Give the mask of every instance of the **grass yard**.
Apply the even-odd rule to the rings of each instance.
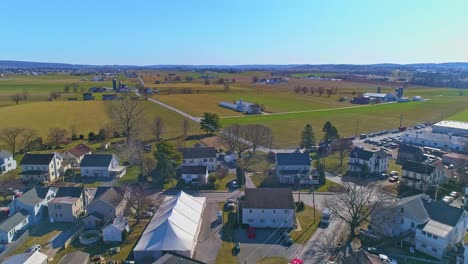
[[[459,121],[468,122],[468,108],[463,111],[459,112],[454,115],[450,117],[449,116],[449,120],[454,120]]]
[[[289,262],[289,260],[285,258],[281,257],[265,257],[257,261],[257,264],[288,264]]]
[[[96,255],[101,255],[105,257],[106,261],[111,260],[122,260],[124,261],[128,258],[133,259],[131,252],[143,232],[145,227],[148,222],[143,221],[133,226],[127,238],[124,242],[120,243],[105,244],[101,242],[96,245],[84,246],[79,243],[78,239],[73,242],[69,247],[58,252],[54,259],[51,263],[53,264],[57,263],[67,254],[74,251],[80,250],[90,254],[91,256]],[[109,249],[116,246],[120,246],[120,252],[116,254],[111,256],[109,253]],[[132,225],[132,223],[129,224]]]
[[[320,186],[319,188],[314,191],[317,192],[337,192],[344,191],[344,187],[343,186],[339,184],[334,182],[327,179],[324,185]]]
[[[234,244],[232,236],[233,236],[233,230],[235,222],[235,218],[236,216],[235,212],[231,211],[228,212],[223,210],[223,222],[224,222],[223,226],[221,240],[222,238],[222,243],[216,259],[216,264],[238,264],[237,257],[232,254],[233,252]],[[220,202],[220,208],[224,208],[224,204]]]
[[[218,179],[216,180],[215,185],[216,190],[225,191],[226,191],[229,189],[227,185],[227,184],[233,180],[237,179],[237,176],[234,174],[229,174],[228,176],[220,180]]]
[[[305,205],[303,211],[296,213],[299,222],[302,229],[301,231],[291,231],[290,234],[291,238],[296,242],[294,243],[304,244],[310,239],[317,229],[320,221],[321,215],[320,211],[312,207]],[[315,212],[315,220],[314,217],[314,210]]]
[[[348,153],[345,153],[342,164],[340,164],[340,156],[338,152],[336,152],[331,154],[325,158],[325,169],[327,172],[334,173],[341,175],[345,174],[348,169],[348,164],[349,160]]]

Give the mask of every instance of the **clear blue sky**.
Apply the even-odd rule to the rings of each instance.
[[[139,65],[162,64],[295,64],[348,63],[361,64],[386,62],[401,63],[428,62],[468,61],[468,0],[395,0],[387,1],[373,0],[365,1],[277,0],[134,0],[130,1],[108,0],[15,0],[2,3],[0,19],[1,30],[0,49],[0,59],[89,64],[132,64]]]

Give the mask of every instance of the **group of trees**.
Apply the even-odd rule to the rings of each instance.
[[[241,158],[242,153],[251,148],[254,154],[260,146],[267,147],[271,148],[273,140],[273,134],[270,128],[258,124],[238,125],[227,126],[219,136],[222,143],[226,149],[235,153]]]
[[[64,93],[68,93],[72,91],[75,93],[76,93],[80,90],[83,91],[84,89],[82,86],[81,88],[79,83],[71,83],[69,84],[65,84],[63,88],[63,91]]]
[[[338,90],[338,88],[337,87],[333,87],[325,89],[324,87],[316,87],[318,88],[313,87],[309,87],[297,85],[297,86],[294,87],[293,90],[296,94],[300,94],[300,93],[304,94],[308,94],[309,92],[312,96],[313,95],[316,93],[320,96],[322,96],[325,91],[329,98],[332,94],[337,94]]]
[[[30,97],[30,93],[29,90],[25,89],[24,88],[22,92],[18,92],[12,95],[11,96],[11,100],[17,104],[18,104],[22,101],[27,102]]]

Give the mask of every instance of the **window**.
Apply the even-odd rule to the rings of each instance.
[[[412,228],[415,227],[415,223],[413,222],[411,222],[411,226]]]
[[[289,210],[284,210],[284,213],[289,213]]]
[[[423,243],[421,244],[422,248],[427,248],[427,245]]]
[[[426,235],[426,232],[424,231],[422,231],[422,235]]]
[[[401,218],[401,224],[404,224],[404,220],[405,219]]]
[[[261,213],[264,213],[264,210],[262,208]]]
[[[252,213],[254,211],[251,209],[249,209],[249,213]]]
[[[276,213],[276,211],[277,210],[273,209],[273,213]]]
[[[213,162],[213,158],[210,158],[209,161],[212,162]]]
[[[260,223],[264,223],[264,219],[260,219]]]
[[[432,248],[432,251],[435,253],[437,253],[437,249],[436,248]]]
[[[274,219],[271,221],[274,223],[277,221]]]
[[[56,210],[57,209],[61,209],[61,205],[55,205]]]
[[[433,239],[436,240],[438,239],[438,236],[433,235]]]
[[[205,158],[204,157],[203,162],[207,162],[209,160]]]
[[[404,208],[402,207],[400,210],[401,214],[402,213],[404,212]]]

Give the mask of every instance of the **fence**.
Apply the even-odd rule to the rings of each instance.
[[[64,249],[68,247],[79,235],[85,228],[86,227],[82,224],[80,224],[77,228],[77,229],[64,243]]]
[[[24,242],[29,236],[29,230],[26,230],[23,234],[14,241],[11,243],[6,245],[6,249],[2,252],[0,254],[0,260],[2,260],[11,253],[16,250],[16,248]]]

